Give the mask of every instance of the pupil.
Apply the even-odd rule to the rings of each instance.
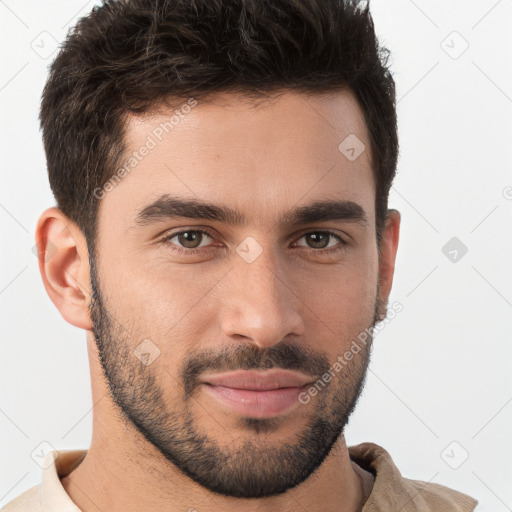
[[[312,233],[314,234],[309,234],[310,238],[313,238],[313,244],[317,244],[319,243],[319,239],[323,238],[324,239],[323,241],[323,245],[321,239],[320,242],[320,248],[324,248],[328,245],[325,243],[328,239],[328,235],[324,233]]]
[[[194,243],[194,239],[199,238],[200,234],[201,233],[191,232],[185,232],[180,235],[181,238],[185,238],[185,243],[183,243],[180,239],[180,243],[182,243],[185,247],[189,248],[193,248],[197,247],[197,244],[191,247],[186,244],[191,242],[193,245]],[[196,243],[198,241],[196,240],[195,240]],[[192,238],[192,240],[189,239]]]

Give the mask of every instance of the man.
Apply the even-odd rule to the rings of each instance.
[[[42,98],[41,119],[50,183],[58,204],[42,213],[36,228],[42,279],[50,297],[66,321],[86,331],[93,393],[93,436],[89,450],[52,451],[45,458],[42,483],[12,501],[4,510],[179,511],[472,511],[477,500],[441,485],[403,478],[387,450],[371,442],[348,447],[343,432],[363,388],[371,352],[373,327],[386,316],[399,237],[400,213],[387,207],[388,194],[395,174],[398,150],[394,83],[386,64],[386,51],[377,43],[368,6],[333,0],[188,0],[129,0],[108,2],[78,22],[53,64]]]

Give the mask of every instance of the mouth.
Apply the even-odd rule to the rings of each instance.
[[[240,370],[219,374],[203,375],[200,381],[205,392],[223,407],[241,415],[254,418],[267,418],[289,413],[299,405],[298,397],[317,378],[298,372],[274,368],[267,370]]]

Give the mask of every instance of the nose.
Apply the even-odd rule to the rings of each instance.
[[[229,273],[225,282],[223,307],[221,309],[221,326],[225,335],[234,339],[247,341],[261,348],[268,348],[277,344],[285,338],[292,335],[295,337],[304,333],[304,324],[300,312],[301,300],[294,292],[292,282],[276,264],[272,257],[266,255],[264,251],[255,261],[248,263],[243,260],[235,261],[235,266]]]

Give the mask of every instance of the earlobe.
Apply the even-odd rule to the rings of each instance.
[[[385,226],[382,237],[381,252],[379,262],[379,300],[380,306],[378,314],[380,320],[385,318],[387,311],[387,304],[392,285],[394,273],[395,263],[399,240],[399,235],[401,216],[399,210],[389,209],[386,219]]]
[[[50,298],[66,321],[71,324],[82,329],[91,330],[92,326],[88,307],[90,302],[91,293],[89,282],[89,261],[86,241],[78,227],[55,206],[44,211],[39,218],[36,229],[35,236],[38,249],[38,255],[39,267],[44,286]]]

